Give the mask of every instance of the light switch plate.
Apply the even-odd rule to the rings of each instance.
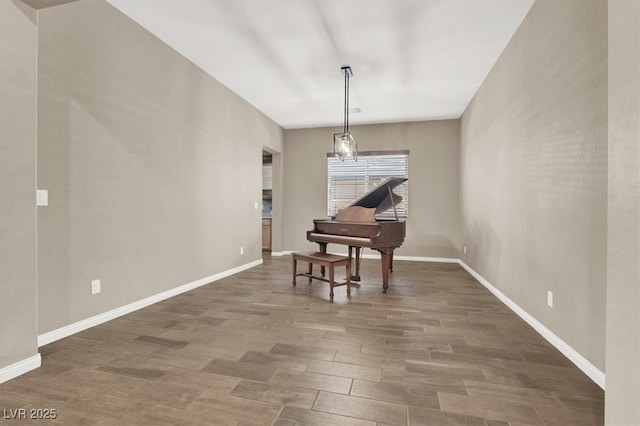
[[[101,280],[99,279],[95,280],[92,280],[91,283],[91,293],[92,295],[97,294],[101,292]]]
[[[48,190],[45,190],[37,189],[36,194],[36,205],[39,206],[48,206]]]

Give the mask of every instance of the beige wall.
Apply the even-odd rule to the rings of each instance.
[[[49,190],[50,206],[39,211],[38,253],[39,285],[39,334],[44,333],[175,287],[261,259],[261,173],[263,145],[275,151],[281,150],[282,129],[255,109],[106,2],[80,1],[39,11],[39,25],[38,186]],[[90,295],[90,280],[102,280],[102,294]]]
[[[601,371],[605,368],[606,235],[607,219],[607,3],[600,1],[565,1],[539,0],[534,5],[463,115],[461,128],[462,206],[467,254],[461,256],[467,264]],[[546,305],[547,289],[554,292],[554,308]]]
[[[608,10],[609,26],[609,191],[608,230],[606,376],[605,424],[610,425],[640,425],[640,417],[640,302],[640,98],[640,2],[610,1]]]
[[[409,216],[406,227],[406,238],[401,248],[396,251],[397,256],[442,257],[457,258],[461,239],[459,192],[459,120],[446,120],[442,121],[399,123],[359,126],[354,126],[350,129],[357,141],[359,150],[364,151],[410,149],[409,174]],[[285,130],[284,156],[286,160],[284,167],[284,193],[282,241],[283,250],[310,250],[318,245],[306,242],[306,231],[313,228],[313,219],[327,218],[327,152],[332,151],[332,134],[340,130],[331,128]],[[346,250],[341,246],[330,246],[328,250],[338,252]]]
[[[24,360],[37,354],[36,237],[36,209],[35,205],[36,167],[37,17],[35,10],[19,2],[0,1],[0,369]]]

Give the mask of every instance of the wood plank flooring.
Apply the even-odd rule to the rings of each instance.
[[[344,287],[336,288],[334,303],[329,303],[328,284],[322,282],[291,284],[291,256],[267,258],[262,265],[138,311],[40,348],[43,367],[0,385],[0,423],[9,425],[32,424],[35,420],[6,419],[17,408],[56,409],[56,420],[36,422],[68,425],[306,425],[602,425],[604,414],[604,395],[601,389],[460,267],[452,264],[395,261],[388,294],[381,293],[380,261],[363,260],[361,288],[353,288],[350,300]]]

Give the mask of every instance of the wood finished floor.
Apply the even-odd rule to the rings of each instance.
[[[291,256],[267,258],[262,265],[135,312],[40,348],[43,367],[0,385],[0,407],[5,415],[13,408],[54,408],[58,417],[55,421],[0,419],[2,424],[125,425],[590,425],[604,424],[604,392],[547,342],[456,264],[396,261],[388,295],[382,293],[379,261],[363,260],[363,286],[354,289],[348,301],[345,287],[336,288],[334,304],[328,303],[328,284],[299,279],[297,288],[291,287]]]

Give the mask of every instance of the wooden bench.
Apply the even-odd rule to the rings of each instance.
[[[347,295],[349,296],[351,291],[350,286],[351,264],[351,259],[348,257],[318,252],[297,252],[292,253],[293,265],[293,286],[296,286],[296,276],[304,276],[309,278],[309,284],[315,279],[330,283],[330,300],[332,303],[334,294],[333,287],[347,285]],[[342,283],[335,283],[335,272],[334,267],[344,265],[346,269],[346,281]],[[317,264],[322,267],[327,268],[329,272],[329,279],[319,276],[313,276],[313,264]],[[308,262],[308,272],[297,273],[297,261]]]

